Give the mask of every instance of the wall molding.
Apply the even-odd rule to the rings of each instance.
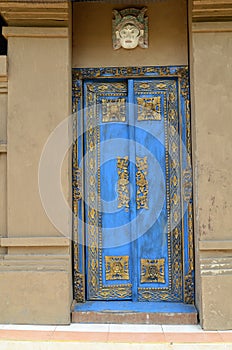
[[[8,92],[8,83],[6,78],[4,82],[4,79],[3,78],[2,80],[0,76],[0,94],[7,94]]]
[[[218,21],[226,20],[227,21],[232,19],[232,0],[193,0],[193,8],[192,13],[193,21],[199,22]]]
[[[10,37],[18,37],[39,38],[68,38],[69,32],[68,28],[53,28],[45,27],[47,28],[33,27],[3,27],[2,32],[2,33],[7,40]]]
[[[32,1],[22,0],[18,1],[14,0],[0,0],[0,11],[2,16],[7,23],[11,26],[22,26],[26,25],[35,26],[50,26],[61,27],[68,26],[69,16],[69,8],[71,1],[67,0],[62,0],[56,1],[52,0],[42,1]]]
[[[0,144],[0,153],[7,153],[7,144]]]
[[[13,237],[7,238],[1,238],[0,241],[0,246],[3,247],[62,247],[69,247],[71,242],[70,239],[63,237]]]
[[[0,82],[6,82],[7,80],[7,56],[3,56],[5,55],[1,56],[0,57]]]
[[[212,241],[207,240],[203,241],[199,241],[199,250],[202,251],[210,251],[227,250],[232,250],[232,240],[216,240]]]
[[[34,255],[29,254],[28,256],[22,255],[11,254],[9,255],[5,255],[0,261],[0,272],[9,272],[16,271],[20,273],[27,271],[44,272],[53,271],[60,272],[65,271],[70,272],[70,255],[65,255],[61,256],[61,255]]]
[[[200,265],[201,275],[213,276],[222,275],[232,275],[232,257],[209,257],[207,258],[201,258],[200,261]]]
[[[198,22],[192,24],[192,33],[225,33],[232,32],[232,22]]]

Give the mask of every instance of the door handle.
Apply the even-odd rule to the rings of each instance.
[[[149,209],[148,204],[148,190],[149,190],[147,177],[148,171],[147,156],[143,157],[136,157],[136,184],[137,188],[136,193],[136,205],[137,209]],[[130,199],[129,188],[129,169],[128,171],[129,163],[129,157],[127,156],[125,157],[117,157],[117,163],[118,181],[117,185],[118,199],[118,208],[125,208],[125,212],[129,210],[129,203]]]
[[[130,199],[129,192],[129,170],[128,172],[129,161],[128,156],[124,157],[117,157],[117,163],[118,181],[117,185],[118,199],[118,208],[125,208],[125,212],[129,210],[129,203]]]

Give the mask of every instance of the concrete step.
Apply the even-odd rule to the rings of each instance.
[[[84,303],[78,303],[74,305],[72,315],[72,323],[104,323],[115,324],[113,323],[122,324],[143,324],[147,325],[178,324],[188,325],[189,324],[197,324],[197,311],[194,305],[189,305],[181,303],[153,302],[109,301],[88,301]]]

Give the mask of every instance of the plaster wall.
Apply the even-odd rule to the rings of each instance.
[[[231,114],[232,48],[231,23],[194,23],[193,28],[193,40],[192,44],[193,64],[192,84],[193,92],[195,138],[193,144],[195,164],[195,225],[197,258],[200,271],[201,290],[198,291],[201,307],[200,318],[205,329],[232,329],[232,307],[230,298],[232,287],[232,242],[231,237],[232,227],[231,218],[232,200],[231,173],[232,169]]]
[[[6,236],[7,232],[7,188],[6,184],[7,180],[7,136],[7,101],[8,103],[7,96],[8,98],[7,91],[8,84],[7,79],[7,56],[0,56],[0,238]],[[0,256],[5,253],[6,249],[0,246]]]
[[[201,239],[209,240],[226,239],[231,239],[232,226],[231,215],[232,204],[231,200],[232,196],[231,177],[232,166],[231,163],[232,147],[231,136],[231,104],[232,94],[231,90],[232,66],[232,39],[231,34],[223,33],[196,33],[193,40],[194,70],[194,80],[196,127],[196,153],[198,156],[197,168],[198,174],[198,189],[199,215],[199,234]],[[208,205],[201,206],[203,201]]]
[[[106,3],[73,3],[73,67],[93,67],[116,66],[138,66],[161,65],[183,65],[188,64],[187,35],[187,12],[185,0],[167,0],[169,1],[149,3],[146,5],[148,9],[147,14],[149,18],[149,49],[143,49],[139,47],[132,50],[127,50],[121,49],[117,50],[113,50],[112,45],[112,9],[122,9],[128,7],[128,4],[117,5]],[[135,7],[142,7],[143,5],[135,5]]]
[[[7,209],[6,215],[7,219],[7,235],[0,239],[0,247],[5,253],[0,264],[0,311],[0,323],[11,323],[66,324],[70,322],[70,308],[72,300],[71,241],[63,237],[56,227],[55,223],[50,221],[40,199],[40,188],[38,184],[38,171],[40,159],[43,149],[49,137],[56,127],[70,115],[71,107],[70,91],[71,87],[70,41],[68,28],[50,28],[6,27],[3,32],[8,41],[8,78],[9,76],[7,107]],[[60,153],[60,146],[64,139],[68,140],[68,125],[63,131],[63,137],[53,146],[54,156],[47,160],[47,172],[45,179],[49,189],[57,178],[68,202],[71,195],[69,157],[66,157],[63,164],[61,181],[61,166],[56,173],[51,172],[51,165],[56,165],[56,155]],[[71,231],[71,221],[69,216],[63,214],[56,200],[53,200],[52,210],[62,219],[66,234]],[[1,178],[0,185],[0,191],[4,191],[6,185]],[[6,164],[0,163],[0,171],[6,172]],[[6,140],[6,133],[0,136]],[[3,206],[1,198],[0,208]]]
[[[9,72],[9,98],[8,125],[7,129],[8,135],[8,235],[13,236],[55,236],[60,234],[47,216],[40,199],[38,180],[38,171],[41,154],[49,136],[61,121],[68,117],[70,110],[68,64],[69,60],[68,39],[53,38],[9,37],[8,42]],[[69,224],[68,217],[64,217],[67,232]],[[68,173],[66,168],[66,187],[68,187],[69,180]],[[58,209],[54,201],[54,210]],[[52,181],[48,173],[48,181]]]
[[[6,202],[7,196],[6,186],[7,178],[7,173],[6,169],[7,163],[6,152],[2,153],[4,152],[0,153],[0,201],[0,237],[5,237],[7,232],[7,223],[6,225],[7,218],[6,213],[7,215],[7,209],[6,205],[7,201]],[[0,248],[0,253],[1,251],[1,246]]]
[[[0,281],[1,289],[0,294],[1,300],[0,304],[1,308],[1,314],[0,319],[1,323],[16,324],[70,324],[70,296],[67,287],[69,286],[70,282],[69,274],[61,270],[59,271],[54,270],[48,271],[25,271],[22,265],[19,262],[19,268],[22,271],[12,270],[0,271]],[[37,267],[40,267],[40,262],[37,262]]]

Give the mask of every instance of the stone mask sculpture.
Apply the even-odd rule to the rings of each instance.
[[[115,50],[121,47],[125,49],[133,49],[139,46],[142,48],[148,48],[148,17],[145,17],[145,12],[148,10],[145,7],[141,9],[130,8],[119,11],[117,10],[113,10],[114,18],[112,22],[112,31],[113,47]]]

